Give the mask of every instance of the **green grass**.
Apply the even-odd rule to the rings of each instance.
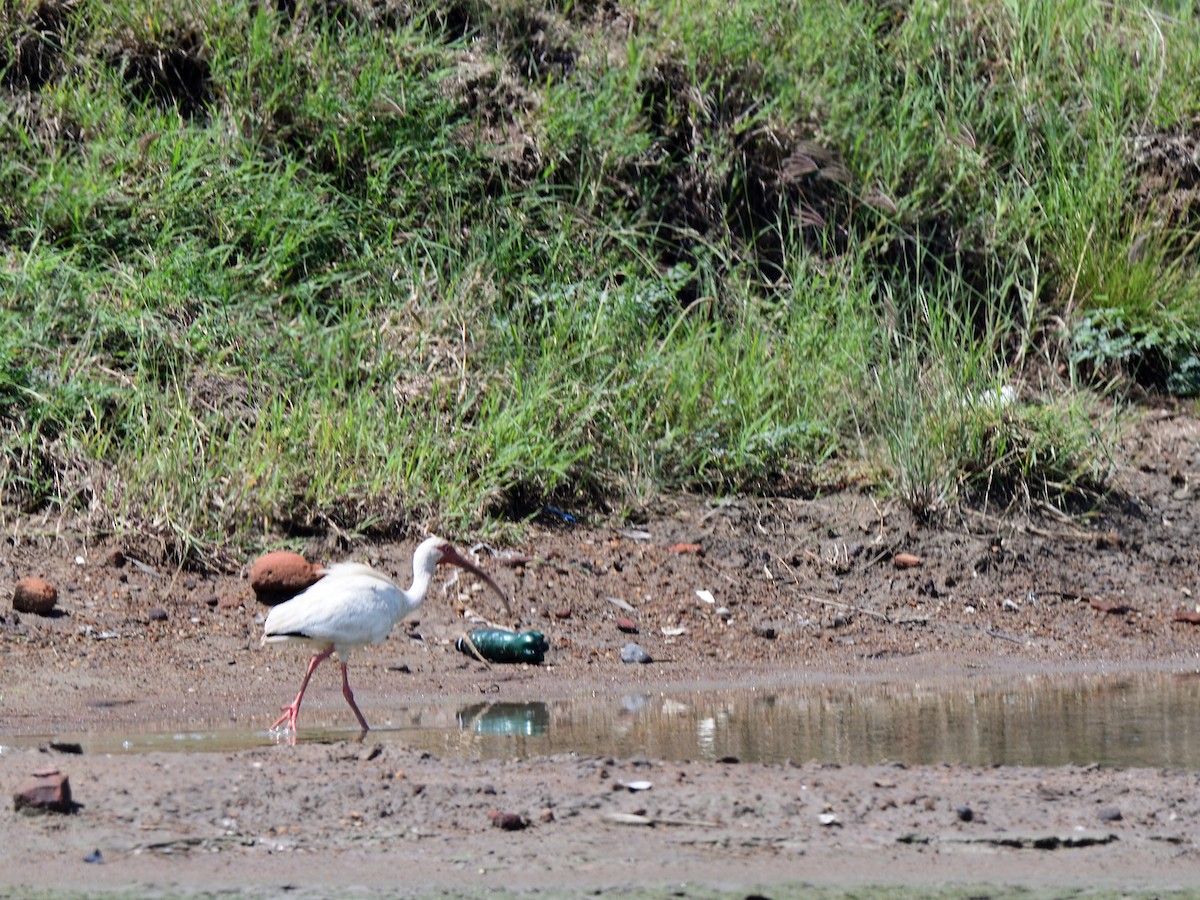
[[[1087,0],[1042,6],[994,0],[950,11],[934,3],[628,0],[616,6],[528,1],[391,4],[299,2],[290,14],[270,4],[41,1],[6,5],[0,30],[0,486],[6,517],[44,511],[81,516],[91,528],[153,536],[171,557],[201,561],[332,526],[350,532],[502,533],[549,503],[581,514],[630,511],[662,492],[810,491],[853,482],[897,496],[927,517],[965,503],[1070,505],[1103,497],[1130,385],[1187,397],[1200,393],[1200,188],[1158,176],[1199,141],[1200,18],[1190,3],[1122,8]]]

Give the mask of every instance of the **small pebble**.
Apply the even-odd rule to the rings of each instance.
[[[974,818],[974,811],[968,806],[963,805],[956,807],[956,814],[958,819],[963,822],[971,822]]]
[[[528,822],[521,816],[515,813],[493,810],[489,812],[489,817],[492,821],[494,827],[509,831],[522,830],[528,826]]]
[[[104,862],[102,854],[99,849],[95,849],[93,852],[84,857],[83,862],[90,864],[101,864]]]
[[[616,627],[621,631],[625,633],[638,633],[638,626],[631,618],[620,617],[615,620]]]
[[[1119,808],[1115,806],[1107,806],[1099,809],[1097,813],[1098,817],[1103,821],[1111,822],[1116,821],[1122,821],[1123,815]]]
[[[168,614],[166,610],[162,608],[154,608],[149,611],[148,616],[150,621],[155,621],[159,622],[168,620]]]
[[[629,643],[624,646],[620,653],[621,662],[629,664],[650,664],[653,660],[649,653],[639,645],[635,643]]]

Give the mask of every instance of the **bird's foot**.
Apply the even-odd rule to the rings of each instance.
[[[271,727],[269,731],[273,733],[282,734],[290,732],[294,735],[298,732],[297,722],[298,714],[298,705],[294,704],[281,707],[283,714]]]

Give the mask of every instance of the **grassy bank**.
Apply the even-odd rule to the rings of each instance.
[[[578,515],[623,513],[665,490],[793,492],[860,482],[935,516],[961,503],[1060,503],[1103,495],[1129,388],[1189,397],[1200,391],[1200,281],[1197,277],[1200,20],[1191,3],[1123,8],[1082,0],[1053,5],[813,2],[455,2],[138,3],[46,0],[6,5],[0,21],[0,452],[5,520],[30,511],[84,516],[91,527],[154,537],[169,556],[200,559],[310,531],[492,533],[552,505]]]

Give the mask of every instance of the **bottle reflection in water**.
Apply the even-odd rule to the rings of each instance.
[[[522,736],[540,736],[547,732],[550,720],[550,714],[545,702],[509,703],[475,704],[459,709],[457,715],[460,730],[469,730],[481,735]]]

